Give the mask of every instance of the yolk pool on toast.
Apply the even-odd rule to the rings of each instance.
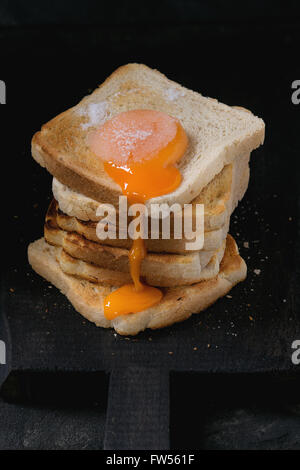
[[[144,203],[150,198],[163,195],[174,191],[181,182],[181,174],[174,164],[182,157],[187,147],[188,140],[185,131],[178,120],[160,111],[141,109],[121,113],[107,121],[95,132],[89,137],[89,143],[93,152],[103,160],[105,170],[108,174],[121,188],[123,193],[128,199],[129,204],[138,203]],[[159,289],[143,284],[140,279],[140,270],[141,264],[146,255],[145,241],[141,238],[134,240],[129,254],[130,270],[133,283],[122,286],[107,296],[104,302],[104,313],[106,318],[112,319],[120,315],[139,312],[156,304],[162,299],[162,293]]]

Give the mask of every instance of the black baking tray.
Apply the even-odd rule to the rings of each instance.
[[[286,23],[218,24],[176,24],[150,27],[50,27],[4,28],[0,31],[3,78],[7,84],[7,104],[0,107],[3,133],[2,139],[6,166],[3,176],[3,210],[7,211],[3,232],[2,295],[1,315],[8,320],[12,353],[6,371],[98,372],[103,371],[110,376],[104,445],[106,449],[169,448],[169,371],[205,374],[298,374],[300,370],[291,360],[293,340],[300,339],[299,292],[300,239],[298,226],[299,212],[299,108],[291,103],[291,84],[299,75],[299,65],[295,59],[300,38],[299,22],[291,21]],[[118,66],[131,61],[142,62],[159,69],[173,79],[208,96],[216,97],[227,104],[245,106],[266,121],[266,140],[264,146],[253,153],[251,160],[251,178],[247,193],[231,218],[230,232],[235,238],[248,267],[248,278],[208,309],[184,322],[158,331],[147,330],[135,337],[121,337],[111,330],[97,328],[81,317],[58,290],[35,274],[28,265],[26,252],[28,244],[42,235],[45,212],[51,199],[51,177],[30,158],[30,139],[44,122],[75,103],[94,88]]]

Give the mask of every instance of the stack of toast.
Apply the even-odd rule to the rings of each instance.
[[[46,215],[43,237],[30,245],[28,251],[29,261],[34,270],[61,290],[68,298],[78,312],[98,326],[114,328],[119,334],[133,335],[147,328],[160,328],[183,320],[207,307],[245,278],[247,269],[234,240],[229,234],[230,216],[247,189],[249,178],[249,159],[252,151],[264,142],[264,122],[243,108],[230,107],[180,86],[157,71],[140,64],[129,64],[118,69],[93,93],[82,100],[79,104],[56,117],[35,134],[32,143],[32,156],[53,175],[53,199]],[[141,266],[141,277],[146,284],[161,288],[163,296],[159,303],[143,311],[119,316],[109,321],[104,314],[104,299],[113,290],[130,282],[129,251],[133,240],[120,238],[100,240],[96,231],[100,217],[96,212],[100,204],[111,204],[117,207],[121,189],[105,172],[101,160],[95,158],[86,141],[87,135],[108,120],[122,112],[136,109],[154,109],[179,119],[189,138],[188,148],[178,165],[182,178],[181,185],[171,193],[152,198],[146,202],[147,207],[157,203],[178,204],[204,205],[204,243],[200,250],[187,250],[186,238],[176,239],[172,226],[168,240],[160,235],[158,239],[146,239],[147,255]],[[193,209],[190,217],[195,217]]]

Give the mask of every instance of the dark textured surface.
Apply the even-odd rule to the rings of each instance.
[[[11,350],[10,352],[11,345],[9,329],[6,317],[1,311],[0,314],[0,341],[4,343],[1,344],[0,371],[0,386],[4,381],[9,373],[11,360]]]
[[[7,25],[42,24],[65,24],[97,24],[103,26],[112,25],[144,23],[148,24],[181,21],[179,22],[228,21],[245,21],[261,19],[268,21],[284,17],[299,16],[299,7],[296,0],[289,0],[283,4],[280,0],[253,0],[242,4],[237,0],[228,0],[224,2],[220,0],[204,0],[200,2],[196,0],[161,0],[157,2],[141,2],[137,0],[126,2],[119,0],[112,2],[97,0],[87,0],[83,3],[78,0],[74,1],[67,0],[63,2],[59,0],[44,1],[32,0],[25,2],[21,0],[2,0],[0,7],[0,24]]]
[[[120,450],[132,449],[141,450],[150,450],[152,449],[161,450],[169,448],[169,374],[167,370],[156,368],[146,368],[128,367],[126,368],[117,368],[112,371],[108,396],[108,402],[104,448],[107,450],[119,449]]]
[[[0,449],[32,449],[37,450],[86,449],[95,450],[103,448],[107,400],[107,377],[103,374],[84,374],[35,373],[29,371],[25,373],[12,373],[2,389],[2,399],[0,399]]]
[[[193,374],[180,373],[171,375],[171,448],[180,449],[230,450],[244,449],[259,450],[300,449],[300,422],[299,377],[287,377],[278,379],[275,375],[255,374],[250,376],[238,375],[231,376],[227,375]]]
[[[7,212],[1,263],[4,278],[2,307],[9,320],[12,338],[12,370],[71,371],[111,371],[117,368],[161,368],[167,370],[229,373],[227,380],[231,383],[231,373],[276,372],[286,374],[300,371],[291,361],[291,342],[300,338],[299,300],[299,232],[297,235],[299,170],[299,153],[298,128],[300,107],[291,104],[291,82],[300,77],[299,61],[295,60],[300,37],[299,22],[289,21],[279,24],[256,23],[228,25],[190,24],[169,26],[90,28],[73,29],[69,27],[8,29],[0,30],[1,46],[1,77],[7,84],[7,105],[0,107],[0,118],[7,130],[2,136],[2,145],[10,197],[6,188],[2,199]],[[267,135],[264,147],[254,153],[251,162],[251,182],[244,200],[232,217],[231,232],[236,238],[249,270],[247,280],[233,289],[230,296],[220,300],[205,312],[185,322],[160,331],[147,331],[134,338],[119,337],[109,330],[98,329],[82,319],[58,291],[33,273],[27,263],[26,249],[29,242],[41,236],[45,211],[51,195],[51,177],[30,158],[30,138],[43,122],[75,103],[121,64],[135,60],[156,67],[173,79],[208,96],[213,96],[229,104],[245,106],[264,118],[267,124]],[[19,408],[1,403],[0,411],[16,434],[2,441],[0,447],[22,448],[26,429],[36,422],[41,436],[29,441],[29,447],[43,446],[49,441],[49,447],[85,447],[79,437],[72,442],[50,438],[41,423],[56,424],[45,408]],[[220,435],[219,447],[233,445],[229,438]],[[87,446],[93,448],[103,445],[92,437]],[[69,414],[65,425],[72,429],[72,418]],[[240,439],[236,447],[242,448],[248,441]],[[136,411],[134,398],[129,413]],[[82,434],[87,429],[83,423]]]
[[[177,370],[191,369],[200,371],[239,372],[297,369],[291,362],[291,344],[300,334],[295,263],[296,234],[295,225],[296,213],[295,194],[292,190],[287,194],[287,186],[293,184],[294,174],[286,174],[285,162],[275,148],[271,152],[267,147],[253,156],[251,185],[244,200],[232,218],[231,232],[236,238],[248,265],[248,276],[246,281],[233,289],[229,297],[222,298],[211,308],[183,323],[155,332],[147,331],[134,338],[119,337],[111,330],[98,329],[76,313],[64,296],[30,270],[25,257],[27,241],[40,236],[41,232],[43,210],[46,205],[46,197],[41,202],[42,210],[38,218],[40,225],[23,233],[24,241],[19,244],[19,255],[17,264],[12,266],[6,274],[4,307],[10,323],[13,345],[13,368],[85,370],[110,370],[115,367],[132,365],[157,367],[161,366]],[[281,187],[266,178],[266,166],[273,166],[281,177]],[[24,231],[23,223],[29,216],[34,219],[32,213],[26,212],[13,221],[15,229]],[[257,195],[260,186],[264,188],[264,195]],[[246,240],[249,244],[249,249],[242,246]],[[267,155],[272,159],[272,164],[268,162]]]

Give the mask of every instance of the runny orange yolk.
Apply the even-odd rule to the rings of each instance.
[[[178,120],[162,112],[152,110],[140,109],[121,113],[112,119],[107,121],[95,132],[89,137],[89,143],[93,152],[103,160],[105,170],[116,183],[120,185],[122,192],[128,199],[129,204],[138,203],[145,203],[148,199],[172,192],[181,184],[181,174],[174,164],[180,159],[186,150],[188,141],[184,130]],[[140,281],[141,264],[146,255],[145,241],[141,238],[134,240],[129,254],[130,270],[133,283],[122,286],[107,296],[104,302],[104,313],[106,318],[111,320],[120,315],[139,312],[151,307],[159,302],[163,295],[160,289],[146,285]]]

